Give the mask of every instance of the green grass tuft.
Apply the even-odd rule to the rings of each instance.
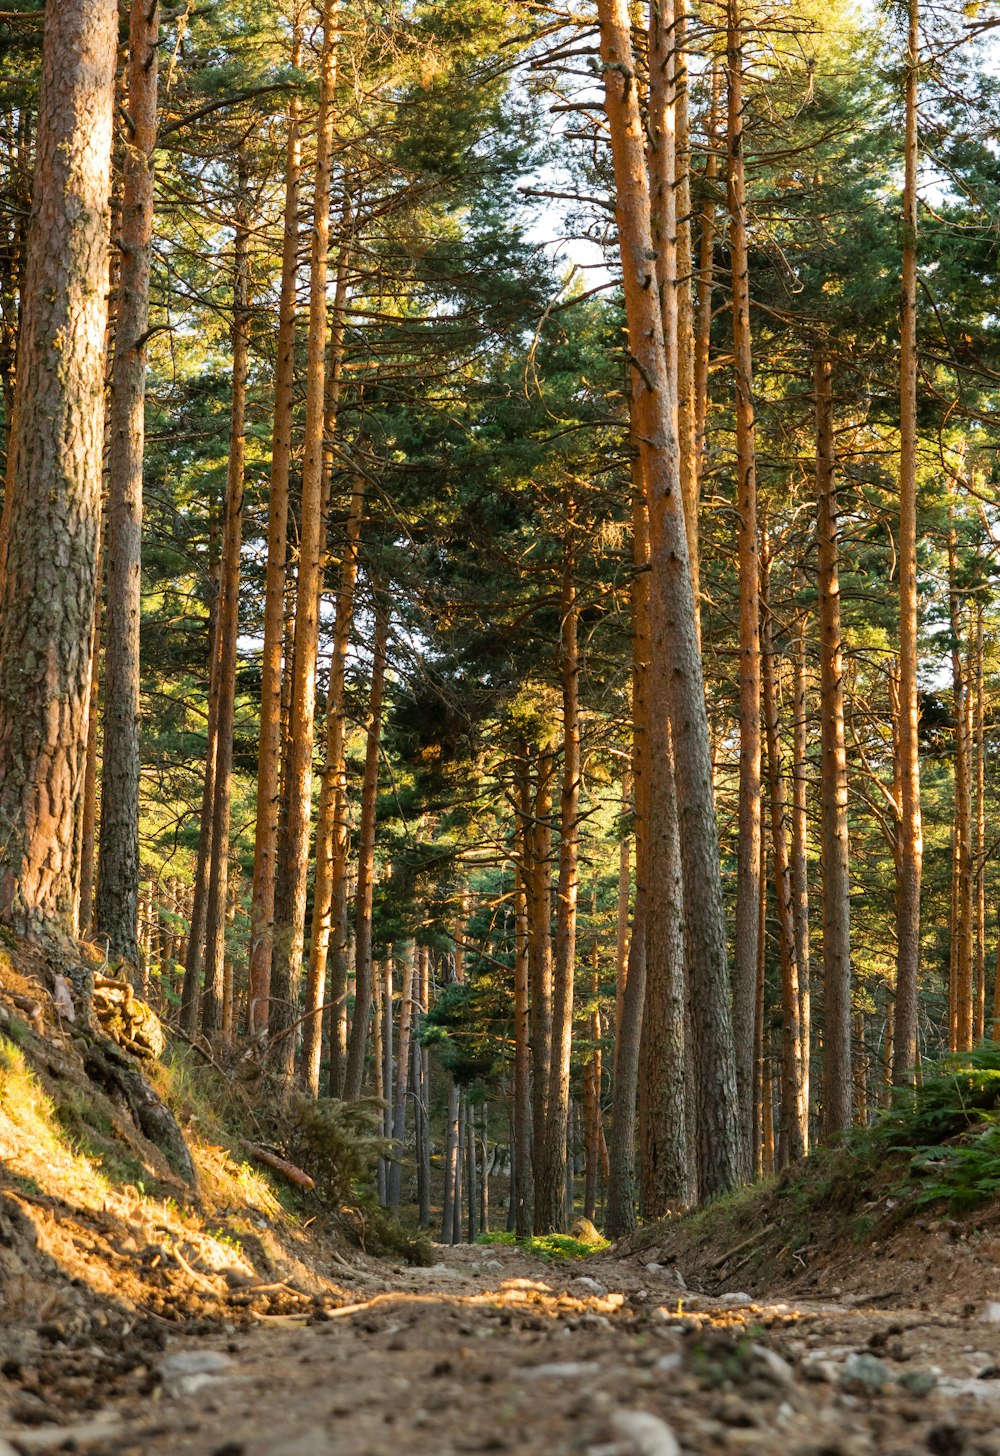
[[[582,1259],[594,1253],[610,1247],[609,1241],[603,1238],[599,1243],[585,1242],[568,1235],[554,1233],[536,1236],[526,1240],[518,1240],[513,1233],[502,1232],[480,1234],[476,1243],[483,1245],[499,1245],[516,1247],[543,1260]]]

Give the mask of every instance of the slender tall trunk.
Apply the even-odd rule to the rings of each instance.
[[[345,879],[348,846],[347,787],[345,768],[345,685],[347,657],[353,621],[354,595],[365,491],[365,480],[359,473],[354,480],[336,602],[333,644],[328,683],[326,723],[326,761],[323,767],[316,826],[315,873],[309,964],[306,991],[306,1009],[311,1013],[303,1028],[303,1081],[313,1096],[318,1094],[322,1036],[322,1012],[331,935],[336,931],[334,950],[335,977],[332,992],[335,1002],[346,992],[346,962],[344,936],[346,928],[337,912],[339,895]]]
[[[819,354],[815,362],[816,454],[818,565],[818,595],[821,716],[821,825],[823,896],[823,985],[824,1007],[823,1081],[823,1133],[828,1139],[851,1125],[851,977],[848,779],[845,739],[843,672],[839,577],[839,522],[832,403],[832,366],[829,359]]]
[[[589,992],[591,1004],[588,1031],[591,1048],[584,1072],[584,1130],[585,1164],[584,1217],[592,1221],[596,1218],[600,1147],[602,1066],[599,961],[599,944],[595,933],[591,956],[591,968]],[[596,925],[597,898],[595,881],[591,899],[591,914]]]
[[[396,1078],[394,1098],[392,1136],[396,1144],[395,1156],[389,1170],[388,1189],[388,1203],[390,1208],[398,1211],[401,1195],[402,1160],[406,1134],[407,1110],[410,1082],[410,1048],[413,1019],[415,963],[415,948],[411,940],[403,949],[400,957],[402,974],[399,1035],[396,1063]]]
[[[976,787],[976,842],[974,862],[975,891],[975,1040],[982,1041],[985,1035],[985,920],[986,914],[985,891],[985,731],[984,662],[984,602],[981,594],[976,601],[975,668],[976,691],[973,730],[975,749]]]
[[[761,698],[759,564],[755,433],[745,187],[743,99],[743,23],[741,0],[727,0],[728,144],[728,181],[736,415],[737,484],[736,501],[738,517],[740,732],[737,892],[733,996],[737,1070],[742,1134],[749,1149],[753,1077],[753,1011],[757,970],[760,885],[759,874],[761,827]]]
[[[95,610],[90,653],[90,695],[80,839],[79,872],[79,902],[78,923],[81,936],[89,938],[94,929],[95,870],[96,856],[99,702],[99,671],[101,648],[103,539],[103,530],[99,530],[95,576]]]
[[[778,710],[773,629],[769,601],[770,553],[765,522],[761,568],[762,644],[762,691],[766,740],[774,881],[779,935],[779,951],[782,979],[782,1090],[780,1114],[782,1163],[787,1164],[801,1157],[807,1149],[808,1131],[802,1084],[801,1008],[791,872],[788,850],[787,809],[782,749],[778,728]]]
[[[221,558],[219,550],[219,521],[215,511],[211,509],[209,524],[209,630],[207,730],[198,845],[179,1019],[182,1029],[191,1034],[196,1028],[199,1015],[208,903],[208,887],[211,856],[218,732],[220,682],[219,657],[221,642],[219,627],[221,588]]]
[[[232,762],[235,702],[245,454],[245,422],[249,336],[249,219],[246,160],[239,155],[235,231],[232,396],[226,502],[224,520],[221,587],[217,628],[219,644],[216,664],[218,675],[217,738],[205,939],[205,969],[201,1016],[202,1032],[210,1038],[223,1034]]]
[[[389,617],[388,608],[375,597],[375,625],[366,750],[358,842],[358,864],[355,906],[355,1007],[350,1033],[343,1094],[346,1101],[358,1101],[362,1091],[370,1011],[373,991],[371,963],[375,833],[379,762],[381,743],[382,707],[386,672]]]
[[[528,900],[529,926],[530,1007],[532,1064],[532,1148],[535,1195],[535,1225],[539,1227],[539,1184],[543,1173],[552,1051],[552,991],[553,969],[551,927],[551,861],[552,831],[551,818],[555,761],[553,752],[546,749],[538,752],[535,789],[530,830],[531,840],[529,860],[531,867],[530,894]]]
[[[417,1094],[416,1101],[418,1216],[418,1227],[427,1229],[431,1224],[431,1142],[428,1099],[429,1085],[428,1051],[415,1039],[413,1043],[414,1083]],[[426,1014],[429,1008],[430,953],[427,947],[421,946],[418,952],[419,987],[418,992],[420,1014]]]
[[[689,106],[689,76],[687,56],[688,20],[686,0],[675,0],[675,15],[672,51],[672,89],[676,116],[675,129],[676,247],[677,413],[681,484],[693,591],[700,635],[699,487],[694,314],[692,291],[693,252],[691,218],[691,160]]]
[[[962,617],[958,578],[957,537],[952,504],[948,543],[949,595],[953,694],[953,712],[955,724],[954,789],[955,856],[954,871],[954,954],[955,1050],[966,1050],[972,1046],[975,1019],[973,892],[972,879],[972,829],[970,727],[969,719],[970,695],[962,642]]]
[[[563,741],[563,768],[560,801],[560,830],[551,1049],[544,1152],[535,1186],[535,1217],[540,1232],[563,1228],[567,1153],[566,1134],[570,1094],[570,1068],[574,991],[578,889],[579,835],[579,807],[581,754],[579,692],[578,613],[575,582],[575,553],[572,541],[566,547],[561,598],[560,667],[562,694]],[[571,509],[568,530],[575,532],[575,517]]]
[[[808,610],[800,605],[795,613],[794,640],[792,646],[794,713],[792,781],[791,865],[797,962],[799,970],[803,1102],[807,1112],[810,1106],[811,1020],[810,915],[808,877],[809,814],[807,666],[806,635],[808,628]],[[796,585],[799,592],[805,588],[805,574],[800,568],[796,572]]]
[[[144,420],[147,337],[154,200],[153,159],[157,128],[159,0],[133,0],[130,7],[128,81],[128,137],[125,149],[121,211],[121,254],[116,335],[109,407],[108,499],[106,513],[107,599],[105,630],[104,735],[96,919],[98,937],[106,941],[109,957],[138,965],[137,924],[139,856],[141,536],[145,425]]]
[[[662,692],[662,677],[651,674],[648,727],[651,762],[663,761],[666,771],[650,777],[648,878],[646,898],[646,979],[640,1054],[639,1105],[641,1197],[644,1217],[653,1218],[687,1207],[694,1197],[686,1118],[687,1093],[685,935],[678,818],[674,791],[673,748]],[[666,644],[653,638],[652,661],[657,661]]]
[[[636,1147],[637,1100],[646,981],[646,919],[648,860],[648,797],[650,744],[648,698],[650,650],[649,631],[649,543],[646,493],[636,437],[635,390],[633,386],[631,487],[633,571],[630,588],[632,652],[632,773],[634,808],[636,881],[628,961],[616,1023],[615,1074],[612,1092],[611,1139],[606,1226],[610,1237],[618,1238],[636,1226]]]
[[[646,921],[646,988],[640,1056],[639,1114],[641,1188],[644,1214],[651,1217],[691,1200],[685,1115],[685,995],[683,898],[672,751],[669,732],[665,674],[661,671],[648,677],[649,764],[661,767],[649,780],[648,823],[649,828]],[[650,131],[649,161],[652,235],[656,253],[670,410],[675,435],[679,429],[680,307],[677,238],[676,34],[674,0],[651,0],[649,13]],[[692,457],[690,472],[679,462],[681,492],[689,560],[693,562],[697,531],[694,515]],[[661,636],[651,642],[651,663],[665,663],[670,644]]]
[[[718,140],[722,98],[723,71],[722,56],[716,55],[712,58],[711,93],[707,123],[706,153],[698,231],[698,266],[695,299],[695,319],[696,323],[694,369],[696,450],[696,488],[699,500],[706,453],[706,426],[709,398],[709,373],[712,319],[714,296],[714,254],[716,231],[716,189],[719,169]]]
[[[46,10],[31,217],[23,289],[15,403],[0,543],[0,917],[18,932],[60,938],[77,934],[75,859],[85,767],[98,534],[100,529],[104,408],[104,343],[107,319],[110,169],[118,10],[111,0],[66,0]]]
[[[337,74],[339,0],[324,0],[322,17],[323,37],[311,255],[305,427],[294,642],[291,680],[291,734],[286,774],[287,823],[280,847],[282,858],[275,909],[275,932],[272,953],[272,1002],[270,1020],[274,1032],[289,1031],[298,1018],[305,917],[312,792],[312,768],[316,665],[318,649],[319,599],[323,552],[323,472],[327,369],[327,296],[334,103]],[[278,1073],[290,1080],[295,1064],[295,1035],[282,1037],[277,1062]]]
[[[268,1030],[278,821],[281,735],[281,700],[290,468],[292,438],[301,168],[301,98],[296,90],[289,101],[286,142],[284,224],[275,375],[271,465],[268,502],[267,555],[262,656],[256,824],[252,888],[247,1030],[250,1037]],[[294,16],[291,60],[293,67],[300,67],[302,42],[301,16]]]
[[[531,1050],[529,1004],[529,948],[527,886],[531,873],[527,849],[531,826],[531,802],[529,773],[526,754],[518,764],[517,805],[514,854],[515,888],[514,912],[515,921],[514,1006],[515,1060],[514,1077],[512,1186],[515,1205],[515,1232],[519,1238],[530,1238],[534,1231],[534,1193],[531,1138]]]
[[[630,348],[638,382],[635,393],[637,433],[649,511],[651,640],[664,642],[669,654],[655,666],[666,677],[680,830],[688,961],[692,975],[693,1036],[700,1192],[710,1198],[734,1186],[750,1171],[739,1129],[732,1022],[709,733],[678,466],[676,437],[672,424],[661,319],[651,275],[652,241],[649,198],[627,2],[623,0],[598,0],[605,101],[609,122],[616,187],[616,205]],[[669,773],[669,764],[651,762],[651,775]]]
[[[918,1054],[917,1030],[920,947],[920,902],[923,840],[922,835],[919,747],[917,537],[916,447],[917,351],[916,316],[917,292],[917,211],[919,35],[919,0],[908,0],[908,33],[905,76],[905,114],[902,275],[900,324],[899,596],[900,602],[899,703],[896,749],[899,809],[896,847],[897,959],[893,1080],[898,1085],[911,1081]]]
[[[626,767],[622,772],[621,795],[622,829],[620,829],[619,852],[615,976],[615,1037],[613,1053],[614,1068],[617,1069],[618,1040],[623,1016],[623,1007],[628,965],[629,919],[631,876],[631,836],[625,831],[624,824],[632,808],[632,776],[630,768]]]

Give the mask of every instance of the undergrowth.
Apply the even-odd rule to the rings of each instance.
[[[872,1131],[872,1144],[908,1159],[913,1203],[921,1205],[944,1200],[956,1208],[970,1208],[1000,1196],[1000,1043],[985,1042],[966,1052],[949,1054],[925,1068],[920,1088],[900,1092],[895,1105]]]
[[[507,1232],[480,1233],[476,1243],[483,1245],[501,1245],[521,1248],[526,1252],[544,1260],[581,1259],[610,1246],[609,1241],[602,1238],[599,1242],[586,1242],[568,1235],[552,1233],[519,1240],[515,1234]]]

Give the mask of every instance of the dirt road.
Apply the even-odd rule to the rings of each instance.
[[[864,1302],[747,1300],[739,1292],[705,1299],[681,1287],[674,1270],[632,1258],[545,1265],[507,1247],[439,1249],[435,1268],[390,1270],[373,1262],[344,1279],[344,1304],[304,1307],[303,1315],[260,1320],[255,1327],[160,1338],[158,1351],[123,1342],[114,1377],[102,1395],[92,1367],[102,1352],[53,1348],[50,1363],[33,1385],[35,1407],[14,1406],[20,1420],[4,1434],[20,1455],[64,1449],[118,1456],[325,1456],[445,1456],[449,1453],[516,1452],[520,1456],[674,1456],[681,1453],[759,1453],[763,1456],[1000,1456],[1000,1324],[979,1316],[868,1307]],[[76,1380],[89,1411],[77,1421],[44,1422],[45,1388]]]

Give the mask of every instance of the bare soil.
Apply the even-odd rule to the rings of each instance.
[[[120,1455],[186,1452],[198,1456],[402,1456],[473,1452],[669,1456],[671,1431],[683,1452],[807,1453],[811,1456],[1000,1454],[1000,1325],[951,1306],[879,1308],[862,1297],[802,1300],[790,1292],[748,1299],[740,1289],[712,1297],[681,1288],[675,1269],[636,1254],[548,1264],[506,1247],[436,1248],[439,1263],[430,1269],[391,1267],[360,1258],[336,1292],[302,1299],[296,1313],[258,1314],[250,1324],[196,1320],[174,1327],[152,1316],[112,1317],[80,1338],[51,1318],[26,1336],[21,1357],[7,1357],[0,1383],[6,1439],[18,1453],[63,1449]],[[635,1424],[636,1411],[663,1423]]]

